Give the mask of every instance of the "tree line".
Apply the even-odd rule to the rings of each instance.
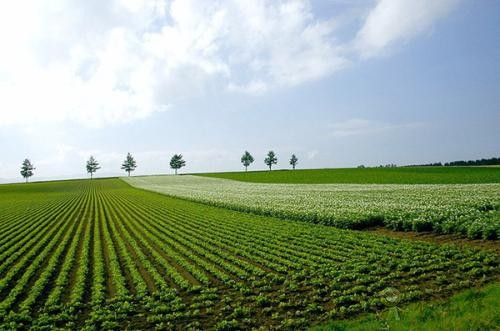
[[[277,156],[275,152],[271,150],[267,154],[264,160],[264,163],[268,166],[270,171],[272,170],[272,166],[276,164],[277,164],[278,160]],[[247,151],[245,151],[241,158],[241,162],[245,168],[245,173],[247,170],[248,166],[250,166],[254,161],[254,159],[252,155]],[[298,158],[293,153],[289,161],[290,164],[294,170],[298,162]]]
[[[36,169],[29,159],[25,159],[22,163],[20,173],[27,183],[30,177],[34,175],[34,170]],[[128,153],[120,168],[125,171],[129,176],[137,167],[137,163],[131,153]],[[86,170],[90,175],[90,179],[93,179],[93,175],[101,168],[99,163],[95,157],[91,155],[86,163]],[[186,162],[183,158],[182,154],[174,154],[170,161],[170,167],[174,169],[176,176],[178,170],[186,165]],[[274,151],[269,151],[264,161],[271,171],[273,165],[277,164],[278,160],[277,156]],[[241,158],[241,160],[246,172],[248,168],[254,161],[253,156],[246,150]],[[294,170],[299,160],[293,153],[289,162]]]
[[[468,160],[461,160],[442,163],[440,162],[424,164],[412,165],[408,165],[408,167],[415,166],[481,166],[496,165],[500,165],[500,158],[493,157],[488,159]]]
[[[27,183],[30,177],[34,175],[34,170],[36,169],[29,159],[25,159],[22,163],[20,172]],[[127,155],[124,161],[121,166],[121,169],[125,171],[129,176],[137,167],[137,163],[131,153],[127,153]],[[95,157],[91,155],[86,162],[86,170],[90,175],[90,179],[93,179],[93,174],[97,172],[97,170],[101,169],[100,164]],[[186,165],[186,163],[183,159],[182,154],[174,154],[171,159],[170,163],[170,167],[175,170],[175,174],[177,174],[177,170]]]

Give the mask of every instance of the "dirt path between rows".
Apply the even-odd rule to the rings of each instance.
[[[372,227],[361,231],[368,231],[379,234],[395,238],[423,241],[441,244],[453,244],[462,247],[471,247],[493,251],[500,256],[500,240],[486,240],[476,239],[476,240],[465,238],[459,235],[447,234],[449,235],[441,235],[430,232],[407,232],[390,230],[384,227]]]

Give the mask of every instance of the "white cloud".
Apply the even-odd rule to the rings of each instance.
[[[330,125],[331,135],[337,137],[344,137],[360,135],[366,135],[391,131],[401,129],[407,129],[416,128],[424,126],[424,124],[415,122],[411,123],[388,123],[377,121],[355,118],[357,119],[351,119],[341,122]]]
[[[262,93],[273,87],[290,86],[327,75],[341,66],[344,61],[337,54],[331,38],[333,23],[316,20],[307,1],[236,1],[214,2],[187,0],[162,1],[120,0],[101,3],[39,0],[7,2],[0,3],[0,42],[2,46],[0,59],[0,125],[58,123],[71,121],[94,127],[140,119],[165,109],[178,99],[203,94],[208,89],[234,91],[257,94]]]
[[[346,66],[350,61],[346,54],[351,44],[338,44],[335,35],[338,22],[333,19],[318,19],[308,0],[275,1],[251,0],[206,1],[202,0],[136,0],[82,1],[78,2],[41,0],[36,1],[20,0],[0,2],[0,126],[74,122],[91,127],[98,127],[145,118],[165,109],[179,100],[209,93],[235,93],[262,94],[274,88],[285,88],[325,77]],[[426,29],[437,19],[445,14],[456,1],[452,0],[432,1],[380,0],[369,14],[356,39],[357,50],[363,54],[373,54],[402,39],[407,39]]]
[[[261,80],[255,80],[247,83],[243,85],[238,85],[233,83],[229,83],[227,87],[228,91],[243,93],[255,95],[262,95],[268,90],[269,86],[267,83]]]
[[[103,5],[97,10],[92,3],[73,4],[61,1],[15,1],[0,4],[0,42],[3,48],[0,57],[0,125],[58,123],[69,121],[97,127],[107,124],[127,121],[148,116],[154,112],[164,110],[167,105],[155,102],[152,96],[151,83],[154,73],[148,63],[134,46],[137,41],[136,21],[131,19],[128,27],[121,27],[119,22],[132,15],[123,9],[119,11],[118,4]],[[120,15],[114,14],[117,9]],[[144,15],[133,13],[139,17]],[[153,16],[157,13],[147,13]]]
[[[432,24],[449,12],[452,8],[456,6],[460,0],[378,0],[376,5],[369,13],[354,42],[356,50],[364,57],[368,57],[380,54],[393,44],[399,41],[406,41],[419,34],[428,30]]]

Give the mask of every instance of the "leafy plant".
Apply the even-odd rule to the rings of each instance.
[[[246,172],[249,165],[254,162],[254,159],[252,155],[247,151],[246,150],[241,158],[241,161],[245,168],[245,172]]]
[[[265,159],[264,158],[264,162],[269,168],[270,171],[272,169],[272,165],[277,164],[278,159],[277,158],[276,153],[275,155],[274,151],[269,151]]]
[[[185,166],[186,164],[185,160],[183,160],[183,158],[182,154],[174,154],[171,159],[170,163],[170,167],[175,170],[175,174],[177,174],[178,169],[179,169]]]
[[[90,156],[90,157],[86,164],[86,168],[88,173],[90,173],[92,179],[94,173],[99,169],[100,169],[99,163],[97,161],[93,156]]]
[[[130,175],[130,173],[136,169],[137,165],[136,161],[130,153],[128,153],[121,167],[121,169],[125,170],[128,174],[129,177]]]
[[[33,176],[35,168],[29,159],[25,159],[22,163],[21,170],[20,172],[23,177],[26,181],[27,184],[29,177]]]

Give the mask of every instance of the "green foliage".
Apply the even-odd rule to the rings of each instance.
[[[28,178],[32,176],[33,176],[35,168],[32,164],[29,159],[25,159],[22,163],[21,170],[20,172],[23,177],[24,179],[25,177],[26,182],[28,182]]]
[[[252,155],[247,151],[245,151],[241,158],[241,161],[245,168],[245,171],[247,171],[248,166],[255,161]]]
[[[290,161],[289,160],[290,166],[291,164],[294,171],[297,163],[298,163],[298,159],[295,154],[292,154]]]
[[[466,160],[447,162],[443,165],[445,166],[471,166],[492,165],[500,165],[500,158],[498,157],[492,157],[494,158],[476,160],[472,160],[464,161]]]
[[[215,328],[216,331],[233,331],[239,330],[238,324],[239,325],[238,321],[235,319],[231,319],[233,320],[225,320],[218,322]]]
[[[100,167],[98,161],[92,156],[90,156],[90,157],[86,164],[86,168],[88,173],[90,173],[92,180],[93,175]]]
[[[171,159],[170,163],[170,167],[175,170],[175,174],[177,174],[178,169],[186,165],[185,159],[184,161],[183,158],[182,154],[174,154]]]
[[[257,304],[260,306],[264,307],[269,305],[270,304],[270,300],[269,299],[266,295],[262,294],[259,294],[255,299]]]
[[[247,173],[233,172],[199,174],[203,176],[221,178],[249,182],[264,183],[315,184],[338,183],[365,184],[462,184],[485,183],[500,183],[500,167],[407,167],[385,168],[363,168],[309,169],[293,171],[279,170],[271,172],[265,171],[252,171]]]
[[[121,167],[121,169],[125,170],[128,174],[128,176],[130,176],[130,172],[135,170],[137,166],[136,162],[132,155],[129,153],[128,153]]]
[[[264,162],[269,168],[270,171],[272,169],[272,165],[277,164],[277,162],[278,160],[276,155],[273,150],[269,151],[264,161]]]

